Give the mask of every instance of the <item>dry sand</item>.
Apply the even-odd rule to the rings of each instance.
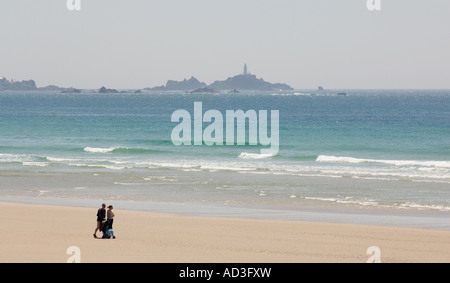
[[[114,229],[117,239],[113,240],[94,239],[93,234],[96,223],[96,208],[86,208],[0,203],[0,262],[40,262],[63,263],[71,257],[65,253],[70,246],[79,247],[81,262],[108,262],[207,263],[259,263],[350,262],[363,263],[368,261],[367,249],[373,245],[381,249],[381,262],[450,262],[450,231],[439,231],[403,228],[340,224],[219,218],[201,218],[136,211],[115,210],[116,215]]]

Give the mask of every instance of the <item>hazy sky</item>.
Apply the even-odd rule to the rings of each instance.
[[[0,76],[19,80],[34,79],[39,86],[54,84],[65,87],[98,88],[104,85],[110,88],[141,88],[162,85],[169,79],[180,80],[194,76],[208,84],[241,73],[246,62],[250,72],[270,82],[285,82],[296,88],[317,88],[320,84],[326,88],[450,88],[450,0],[381,0],[382,11],[369,11],[364,0],[81,0],[81,11],[67,11],[66,0],[0,0]]]

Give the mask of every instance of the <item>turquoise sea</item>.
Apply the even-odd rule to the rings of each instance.
[[[103,202],[113,203],[117,209],[130,208],[201,215],[311,220],[403,225],[445,229],[450,229],[450,90],[349,90],[347,96],[334,95],[339,91],[318,91],[302,90],[305,95],[291,93],[253,92],[237,94],[134,93],[102,94],[87,91],[81,94],[66,94],[47,92],[0,92],[0,200],[39,203],[96,206]],[[260,155],[261,146],[246,145],[240,146],[175,146],[170,137],[176,124],[171,122],[172,113],[181,108],[193,114],[195,102],[202,102],[203,110],[218,110],[225,116],[226,110],[279,110],[280,148],[277,155]]]

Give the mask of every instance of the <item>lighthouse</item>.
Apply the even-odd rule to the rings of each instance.
[[[246,63],[244,66],[244,70],[243,75],[246,76],[248,75],[248,71]]]

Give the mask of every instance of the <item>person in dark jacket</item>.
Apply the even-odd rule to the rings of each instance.
[[[102,208],[98,209],[97,216],[97,226],[93,235],[95,239],[96,237],[97,239],[97,231],[102,231],[102,223],[106,218],[106,204],[102,204]]]

